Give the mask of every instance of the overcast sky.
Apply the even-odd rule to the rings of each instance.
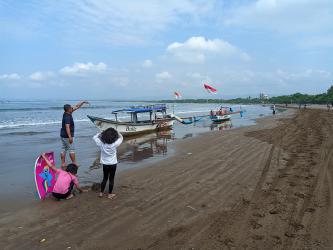
[[[261,91],[271,96],[298,92],[311,94],[325,92],[333,82],[333,0],[305,0],[211,1],[207,0],[129,1],[86,0],[40,1],[0,1],[0,99],[18,98],[31,99],[140,99],[173,98],[174,91],[180,92],[184,98],[204,98],[208,95],[202,86],[205,81],[219,90],[215,98],[227,98],[241,96],[258,96]]]

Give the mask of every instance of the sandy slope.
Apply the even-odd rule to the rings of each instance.
[[[301,110],[295,116],[282,119],[278,117],[261,120],[260,125],[223,132],[219,131],[181,141],[177,144],[178,152],[176,156],[145,168],[128,171],[117,176],[116,199],[112,201],[97,198],[94,192],[80,195],[72,200],[63,202],[46,201],[35,207],[16,213],[10,214],[0,219],[0,247],[6,249],[65,249],[69,247],[73,249],[333,249],[333,211],[332,207],[333,195],[333,160],[332,156],[333,136],[333,114],[325,111]]]

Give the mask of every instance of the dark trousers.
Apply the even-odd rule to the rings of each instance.
[[[70,184],[69,188],[67,192],[68,193],[63,194],[59,193],[55,193],[55,192],[52,193],[55,198],[60,200],[61,199],[65,199],[70,195],[72,191],[74,186],[74,182],[72,181]]]
[[[103,179],[101,185],[101,192],[104,192],[105,187],[108,179],[109,179],[109,193],[111,194],[113,189],[114,183],[114,178],[117,166],[117,164],[109,165],[104,165],[103,163]]]

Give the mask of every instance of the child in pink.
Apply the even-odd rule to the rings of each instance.
[[[63,169],[58,169],[48,161],[47,156],[46,158],[44,154],[42,156],[46,162],[49,167],[53,169],[56,173],[57,175],[57,179],[52,192],[53,196],[58,199],[69,199],[73,197],[72,190],[74,186],[81,192],[85,192],[79,186],[78,180],[76,176],[75,176],[77,172],[78,167],[74,164],[70,164],[67,166],[66,171],[62,170]]]

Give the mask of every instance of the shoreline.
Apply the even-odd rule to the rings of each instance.
[[[0,193],[2,205],[0,209],[0,215],[9,211],[21,209],[24,206],[29,206],[40,201],[36,195],[33,178],[25,178],[30,175],[30,162],[34,161],[38,154],[46,150],[54,151],[56,155],[60,154],[58,144],[58,137],[54,137],[54,133],[49,128],[38,132],[30,129],[28,132],[11,132],[18,136],[27,136],[22,143],[16,144],[15,140],[12,142],[6,137],[3,145],[8,144],[12,151],[20,157],[17,157],[13,154],[4,152],[4,158],[0,174],[3,179],[3,187]],[[175,153],[175,146],[179,141],[199,136],[211,132],[212,128],[208,129],[207,125],[192,126],[186,131],[185,125],[180,125],[169,133],[176,135],[159,135],[153,133],[138,137],[127,138],[118,151],[120,158],[120,162],[117,173],[133,168],[143,168],[152,164],[156,164],[160,161],[172,157]],[[79,127],[79,133],[77,139],[77,154],[82,168],[79,172],[79,179],[82,185],[89,187],[101,179],[102,172],[99,166],[95,164],[98,159],[99,151],[88,135],[95,132],[93,126],[83,127]],[[240,122],[236,118],[236,127],[232,128],[231,130],[247,125],[251,120],[245,120]],[[14,166],[8,166],[8,161]],[[21,175],[17,176],[17,170]],[[22,185],[15,185],[19,182]],[[243,125],[239,124],[246,123]]]
[[[227,249],[231,248],[267,249],[271,248],[298,249],[328,249],[332,244],[331,236],[333,216],[330,211],[330,200],[325,199],[326,190],[331,186],[321,180],[331,171],[327,167],[331,164],[330,149],[333,143],[333,115],[322,111],[304,110],[293,112],[287,111],[273,117],[260,118],[256,125],[229,130],[224,133],[213,132],[177,142],[177,155],[145,167],[123,171],[116,178],[115,191],[118,197],[112,201],[97,198],[95,191],[80,195],[73,199],[63,202],[46,201],[20,212],[9,214],[0,220],[1,243],[4,249],[21,248],[35,249],[41,247],[48,249],[60,248],[83,249],[178,249],[182,248],[207,249]],[[315,124],[312,118],[315,113],[318,120]]]

